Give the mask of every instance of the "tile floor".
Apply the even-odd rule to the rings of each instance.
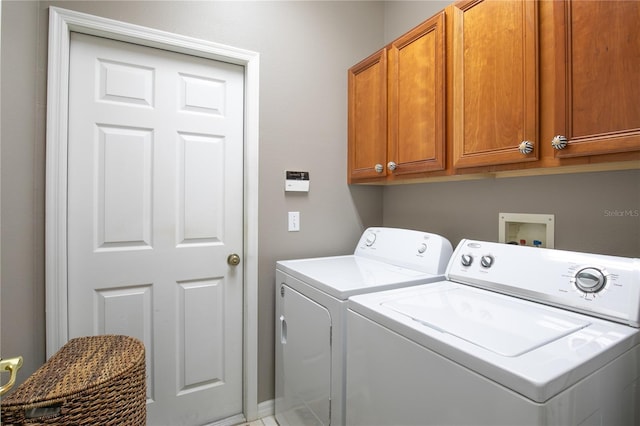
[[[243,423],[236,426],[278,426],[278,424],[276,421],[274,416],[270,416],[250,422],[246,423]]]

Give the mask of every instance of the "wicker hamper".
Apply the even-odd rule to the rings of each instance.
[[[12,393],[1,401],[2,425],[112,425],[146,425],[146,381],[144,345],[138,340],[127,336],[113,335],[102,335],[72,339]]]

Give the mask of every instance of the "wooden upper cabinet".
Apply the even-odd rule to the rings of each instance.
[[[348,77],[348,183],[391,180],[413,174],[445,169],[445,113],[445,20],[443,11],[424,22],[386,47],[349,69]]]
[[[348,182],[364,181],[386,177],[387,132],[387,49],[381,49],[348,70]]]
[[[554,3],[554,12],[556,48],[556,101],[555,134],[564,136],[569,140],[566,148],[555,152],[556,157],[584,156],[640,150],[640,1],[559,1]]]
[[[445,17],[444,10],[423,23],[392,43],[388,50],[389,71],[388,84],[389,95],[388,108],[388,172],[393,176],[402,176],[407,174],[443,170],[445,166],[445,36],[444,31]]]
[[[453,18],[452,40],[453,60],[453,167],[458,168],[495,165],[533,161],[539,159],[538,117],[538,2],[528,0],[506,1],[475,0],[456,3],[452,8]],[[519,147],[523,141],[530,141],[534,150],[528,154],[521,153]]]

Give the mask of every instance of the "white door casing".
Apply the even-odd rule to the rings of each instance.
[[[244,251],[240,268],[244,275],[244,290],[243,311],[245,326],[243,337],[244,416],[248,421],[257,418],[257,212],[257,90],[258,58],[257,54],[184,37],[54,8],[50,10],[50,50],[48,92],[47,141],[47,253],[46,257],[47,299],[47,351],[49,357],[70,338],[69,331],[67,296],[68,291],[67,248],[67,155],[68,85],[69,67],[68,63],[71,32],[91,34],[202,57],[239,64],[245,67],[245,102],[244,215]],[[187,280],[183,284],[197,292],[198,286]]]

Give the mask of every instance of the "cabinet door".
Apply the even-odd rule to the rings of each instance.
[[[537,122],[538,112],[537,65],[538,2],[526,0],[492,1],[473,0],[456,3],[453,7],[453,137],[454,167],[458,168],[535,161],[538,157],[537,140],[538,128]],[[533,145],[533,152],[523,155],[518,149],[522,141],[530,141]]]
[[[395,163],[396,168],[391,175],[440,170],[445,169],[445,61],[444,12],[433,17],[392,43],[389,52],[389,84],[388,161]]]
[[[386,174],[387,132],[387,56],[386,50],[382,49],[349,69],[348,76],[348,182],[364,181],[377,178],[384,178]]]
[[[554,17],[556,32],[556,94],[556,133],[569,139],[567,149],[556,151],[556,157],[577,156],[640,150],[640,1],[563,1],[554,3]]]

